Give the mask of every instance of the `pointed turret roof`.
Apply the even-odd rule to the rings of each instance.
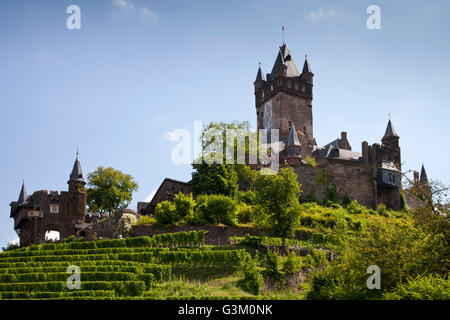
[[[427,176],[426,171],[423,164],[422,165],[420,177],[420,183],[423,184],[427,184],[429,183],[428,180]]]
[[[293,58],[289,49],[286,44],[283,44],[279,49],[276,60],[272,69],[271,75],[273,79],[276,75],[277,70],[279,65],[283,64],[287,66],[287,76],[290,77],[296,77],[300,76],[300,74]]]
[[[305,56],[305,61],[303,67],[302,73],[312,73],[310,67],[309,62],[308,64],[307,56]]]
[[[296,134],[294,123],[292,123],[290,129],[288,137],[288,140],[286,146],[287,147],[295,145],[297,146],[301,146],[300,141],[299,141],[297,133]]]
[[[80,163],[78,157],[78,151],[77,153],[76,159],[74,163],[74,164],[70,177],[69,181],[84,182],[85,182],[83,176]]]
[[[256,81],[260,80],[264,81],[265,80],[264,75],[262,71],[261,66],[259,66],[256,78]]]
[[[27,196],[26,190],[25,186],[24,181],[23,182],[19,196],[18,201],[19,204],[23,203],[26,200]]]
[[[399,137],[395,131],[392,124],[390,118],[387,125],[386,131],[382,139],[383,141],[385,138],[392,137]]]

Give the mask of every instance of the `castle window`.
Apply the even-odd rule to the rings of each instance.
[[[291,88],[291,83],[289,80],[287,83],[288,88]]]
[[[282,80],[278,80],[278,86],[282,86],[283,82],[282,84]]]
[[[50,213],[59,213],[59,205],[57,204],[50,204]]]
[[[303,133],[306,134],[306,126],[303,126]]]
[[[356,169],[356,174],[357,178],[360,178],[360,169]]]
[[[271,85],[271,91],[273,91],[273,85]]]
[[[298,84],[295,84],[295,88],[294,86],[295,90],[298,90]]]
[[[305,87],[302,87],[302,91],[304,94],[305,91]]]
[[[264,91],[262,91],[262,95],[261,95],[263,99],[264,97]]]

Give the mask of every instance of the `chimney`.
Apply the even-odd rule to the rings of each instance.
[[[347,140],[347,132],[341,132],[341,140]]]

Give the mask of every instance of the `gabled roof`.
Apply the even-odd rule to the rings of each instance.
[[[296,134],[294,123],[291,123],[291,127],[289,133],[287,142],[286,147],[294,146],[301,146],[300,141],[299,141],[297,133]]]
[[[383,140],[389,137],[399,137],[395,131],[391,122],[391,120],[389,120],[387,126],[385,133],[382,139]]]
[[[290,51],[286,44],[283,44],[279,49],[276,60],[272,69],[271,73],[271,77],[274,78],[277,72],[278,66],[278,65],[282,64],[286,65],[287,69],[287,77],[297,77],[301,76],[296,65],[293,59]]]
[[[80,163],[77,156],[71,173],[69,181],[81,182],[85,182],[83,176]]]

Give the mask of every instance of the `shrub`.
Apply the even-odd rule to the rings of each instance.
[[[393,300],[450,300],[450,279],[445,280],[439,277],[431,276],[419,276],[414,279],[409,280],[406,284],[402,284],[395,288],[392,292],[388,293],[383,296],[384,299]]]
[[[193,198],[192,193],[188,195],[186,195],[181,192],[180,192],[176,195],[175,195],[173,203],[175,204],[176,209],[176,213],[179,219],[182,219],[186,217],[192,217],[195,205],[196,204],[194,199]]]
[[[119,219],[117,227],[115,231],[116,236],[121,235],[125,237],[129,237],[133,235],[133,231],[132,226],[137,222],[137,218],[134,214],[124,213]]]
[[[197,200],[197,206],[196,211],[197,221],[208,223],[217,224],[221,223],[227,225],[234,225],[238,222],[236,220],[237,210],[237,205],[236,201],[232,198],[227,196],[221,195],[201,195]]]
[[[269,251],[265,256],[264,263],[264,267],[266,268],[263,274],[266,278],[270,278],[278,282],[280,287],[282,284],[283,278],[283,274],[280,270],[280,261],[278,256],[276,253]]]
[[[253,206],[242,203],[243,204],[239,205],[237,213],[237,218],[240,223],[248,223],[253,221],[254,219],[254,210]]]
[[[243,191],[239,192],[238,198],[239,200],[240,201],[248,205],[254,205],[256,202],[256,195],[254,191],[253,190],[249,190],[247,191]]]
[[[351,201],[347,194],[345,194],[343,200],[342,205],[344,208],[347,207],[347,206]]]
[[[315,158],[311,157],[312,156],[307,155],[305,159],[306,163],[306,165],[311,166],[309,167],[315,168],[317,166]]]
[[[352,200],[346,207],[348,213],[353,214],[362,214],[366,212],[367,212],[367,208],[359,204],[357,200]]]
[[[238,281],[238,286],[244,290],[254,295],[260,295],[262,286],[263,282],[263,278],[257,268],[256,263],[248,254],[248,256],[243,266],[244,278]]]
[[[283,270],[285,274],[293,274],[297,273],[302,270],[303,264],[303,260],[299,257],[298,257],[291,253],[292,254],[289,254],[283,265]]]
[[[157,222],[161,224],[171,224],[176,222],[180,220],[180,218],[177,213],[175,204],[173,202],[167,201],[163,201],[159,203],[158,203],[155,209],[155,215],[154,215]]]

